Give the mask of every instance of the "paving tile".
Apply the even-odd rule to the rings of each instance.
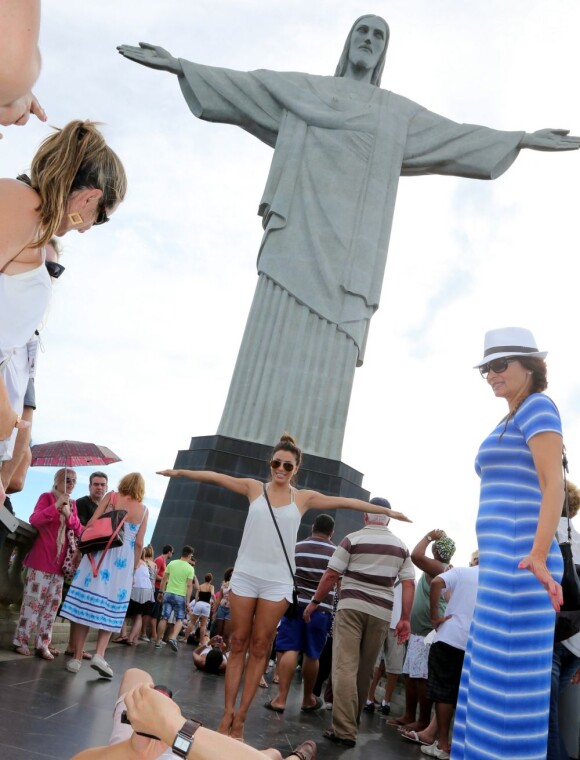
[[[73,676],[64,670],[66,659],[62,654],[51,663],[33,657],[0,662],[0,759],[5,760],[65,760],[84,748],[108,743],[111,726],[111,714],[123,672],[131,666],[150,671],[154,681],[171,687],[184,714],[202,720],[207,727],[215,729],[220,721],[223,705],[224,678],[195,671],[191,659],[191,647],[181,644],[178,654],[167,649],[155,650],[152,645],[142,644],[133,648],[111,644],[106,656],[115,674],[112,680],[100,678],[85,660],[79,674]],[[285,712],[281,715],[265,710],[262,705],[278,692],[275,686],[259,690],[248,716],[245,733],[247,741],[259,749],[274,745],[284,754],[306,739],[313,739],[318,743],[320,760],[329,758],[376,760],[406,760],[421,757],[417,747],[400,739],[395,729],[386,726],[386,720],[381,714],[363,715],[357,746],[351,749],[336,746],[321,737],[322,731],[330,725],[331,712],[324,710],[309,714],[300,713],[301,687],[298,673]]]

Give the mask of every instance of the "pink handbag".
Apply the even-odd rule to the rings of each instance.
[[[102,562],[108,550],[123,545],[124,541],[124,534],[123,527],[127,517],[127,511],[115,509],[117,493],[112,492],[110,502],[112,510],[103,514],[91,525],[85,528],[79,539],[78,546],[81,554],[88,554],[94,577],[97,577]],[[98,563],[95,563],[93,553],[103,551]]]

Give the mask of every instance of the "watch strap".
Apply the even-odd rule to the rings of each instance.
[[[194,740],[195,733],[203,724],[199,721],[192,719],[184,721],[185,722],[178,732],[172,745],[172,752],[179,757],[186,758],[188,755]]]

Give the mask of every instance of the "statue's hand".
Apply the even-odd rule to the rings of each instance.
[[[554,129],[545,128],[531,133],[526,133],[521,142],[520,147],[543,151],[557,151],[576,150],[580,148],[580,137],[568,135],[570,130]]]
[[[168,51],[161,47],[142,42],[140,42],[138,47],[127,45],[121,45],[116,48],[121,55],[131,60],[140,64],[154,69],[167,71],[178,75],[182,73],[182,68],[179,60],[173,57]]]

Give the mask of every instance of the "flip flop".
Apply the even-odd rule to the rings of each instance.
[[[31,653],[28,647],[24,645],[18,646],[14,645],[14,651],[20,655],[25,656],[29,656],[32,654]]]
[[[307,707],[301,707],[301,712],[307,713],[309,712],[313,712],[318,710],[322,707],[324,703],[322,699],[320,697],[316,697],[316,701],[315,705]]]
[[[419,736],[419,732],[412,730],[408,730],[410,731],[405,731],[401,732],[402,738],[408,741],[412,742],[417,743],[424,746],[430,746],[430,742],[423,741]]]
[[[339,744],[348,747],[352,747],[356,746],[356,740],[346,738],[342,738],[337,736],[332,729],[328,729],[323,732],[322,736],[335,744]]]
[[[53,661],[55,658],[52,654],[48,649],[38,649],[35,651],[35,655],[40,658],[49,661]]]
[[[60,650],[57,649],[57,648],[50,646],[49,645],[48,650],[53,656],[54,657],[56,657],[60,655]]]
[[[264,704],[264,707],[267,709],[280,714],[284,713],[285,708],[283,708],[277,707],[272,704],[272,699]]]
[[[113,640],[113,643],[121,643],[125,644],[128,640],[128,637],[126,636],[120,636]]]

